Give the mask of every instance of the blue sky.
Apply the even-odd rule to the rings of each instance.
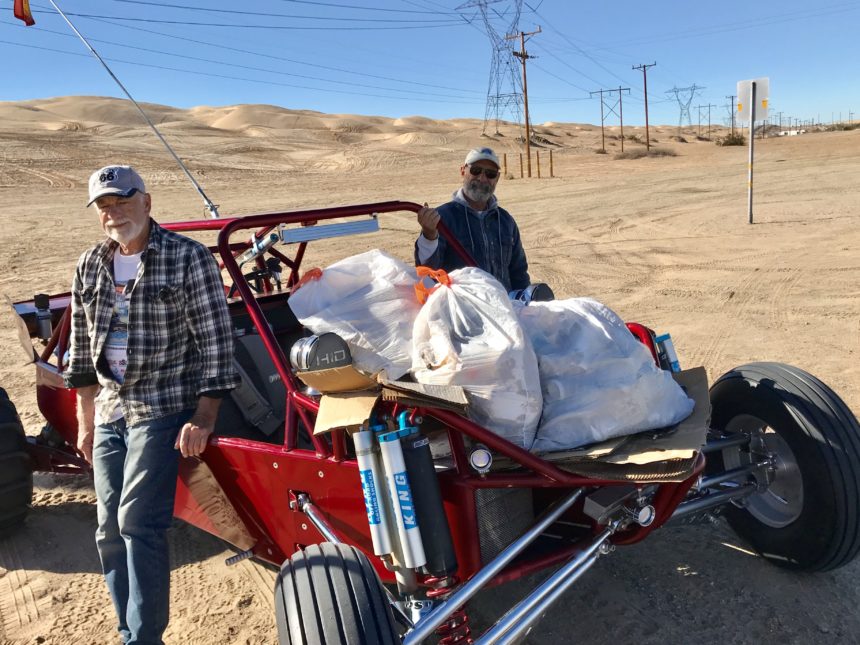
[[[332,113],[447,118],[485,116],[493,48],[477,0],[465,4],[460,0],[250,0],[242,3],[214,0],[55,0],[103,57],[137,100],[184,107],[260,103]],[[622,0],[612,3],[565,0],[525,0],[517,26],[523,31],[543,30],[527,40],[529,102],[531,121],[600,122],[600,100],[589,93],[598,89],[631,88],[623,97],[624,124],[644,124],[643,76],[633,65],[658,63],[647,70],[650,122],[676,124],[679,118],[678,102],[667,90],[700,86],[691,103],[692,122],[697,123],[698,105],[711,105],[712,122],[723,122],[738,80],[768,76],[772,112],[806,120],[849,119],[849,112],[860,112],[860,88],[855,65],[860,56],[860,2],[735,1],[719,3],[676,2],[647,3]],[[3,0],[0,21],[0,53],[5,63],[0,86],[0,100],[11,101],[69,95],[122,96],[121,91],[46,0],[30,0],[37,25],[28,28],[12,17],[12,0]],[[515,1],[487,1],[486,10],[492,28],[503,38],[513,22]],[[504,83],[491,93],[513,92],[512,83]],[[617,116],[607,113],[607,124],[617,124]]]

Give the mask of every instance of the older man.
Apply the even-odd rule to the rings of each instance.
[[[204,245],[164,229],[150,218],[151,199],[139,174],[129,166],[111,165],[94,172],[89,181],[89,205],[94,205],[106,239],[80,256],[72,288],[72,324],[69,366],[65,373],[66,386],[77,388],[79,449],[93,466],[98,514],[96,541],[105,577],[119,620],[120,639],[127,644],[160,644],[169,619],[169,564],[166,532],[171,523],[179,456],[200,456],[213,430],[221,398],[239,382],[232,361],[233,349],[231,324],[218,264]]]
[[[446,225],[453,235],[471,254],[478,266],[498,279],[508,291],[523,289],[529,286],[528,264],[516,222],[507,211],[499,207],[494,193],[499,180],[500,168],[498,158],[492,149],[484,147],[470,150],[460,170],[462,185],[453,195],[453,199],[435,209],[425,205],[418,213],[417,219],[422,231],[415,244],[415,264],[448,271],[466,266],[459,255],[438,235],[437,226],[440,220]]]

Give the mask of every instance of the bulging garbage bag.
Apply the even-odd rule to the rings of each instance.
[[[290,295],[289,304],[299,321],[316,334],[331,332],[338,334],[349,345],[355,367],[369,373],[384,371],[388,379],[397,379],[409,371],[412,361],[412,328],[420,307],[413,290],[418,277],[413,267],[379,250],[372,250],[339,261],[322,270],[318,277],[307,281]]]
[[[412,373],[418,383],[462,386],[469,393],[471,417],[478,423],[515,444],[528,450],[532,445],[541,411],[541,396],[537,362],[534,352],[520,325],[504,287],[489,274],[477,268],[467,267],[449,273],[450,286],[441,285],[432,292],[418,314],[414,324]]]
[[[687,417],[695,404],[667,372],[657,367],[648,349],[633,336],[619,316],[606,306],[591,298],[574,298],[560,301],[539,302],[517,307],[518,317],[537,354],[543,398],[543,413],[531,451],[546,452],[568,449],[611,438],[672,425]]]

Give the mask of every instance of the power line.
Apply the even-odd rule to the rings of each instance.
[[[93,42],[112,45],[124,48],[169,56],[173,58],[182,58],[200,62],[204,62],[279,75],[346,85],[425,95],[426,93],[415,90],[411,90],[371,85],[310,76],[277,70],[251,66],[160,50],[100,39],[89,39]],[[278,57],[272,57],[281,60],[341,72],[404,83],[449,90],[459,92],[481,94],[475,90],[469,90],[444,86],[439,86],[367,74],[319,65],[311,64]],[[32,29],[65,37],[75,37],[72,35],[44,28],[36,27]],[[266,56],[258,53],[232,48],[228,48],[234,51],[255,55]],[[0,24],[13,25],[6,21],[0,21]],[[192,41],[203,45],[203,41]]]
[[[328,8],[343,8],[366,11],[419,14],[456,15],[456,13],[448,11],[444,12],[438,11],[419,11],[404,9],[399,9],[375,7],[363,6],[324,2],[309,0],[278,0],[281,2],[306,5],[317,6]],[[114,0],[118,2],[124,0]]]
[[[616,74],[593,58],[583,49],[577,44],[569,38],[562,32],[554,27],[545,17],[527,3],[526,6],[533,11],[535,16],[536,16],[551,30],[560,36],[572,46],[580,52],[583,56],[587,58],[593,63],[618,80],[625,83],[628,82]]]
[[[782,13],[777,17],[771,16],[699,29],[693,28],[686,28],[651,38],[647,37],[638,39],[629,40],[622,43],[612,43],[597,50],[609,50],[617,44],[627,46],[649,44],[689,38],[700,38],[704,36],[749,29],[756,29],[766,26],[777,24],[854,11],[860,9],[857,1],[810,10],[806,10],[789,13]]]
[[[378,93],[366,93],[285,83],[269,80],[264,80],[198,71],[113,58],[105,58],[107,61],[154,69],[183,73],[200,76],[268,85],[348,95],[399,100],[414,100],[413,97],[382,95]],[[0,39],[0,44],[4,44],[74,56],[88,57],[86,54],[4,40]],[[463,104],[474,105],[471,101],[436,100],[436,102],[450,104]]]
[[[398,30],[440,28],[463,25],[461,21],[433,21],[428,23],[412,25],[380,26],[309,26],[287,25],[197,22],[161,19],[103,15],[67,12],[67,15],[83,18],[116,20],[127,22],[136,22],[152,24],[168,24],[172,25],[214,27],[236,29],[252,29],[302,31],[355,31],[378,30]],[[353,22],[369,22],[365,19],[352,19],[308,17],[304,19],[325,20],[337,20]],[[373,22],[402,22],[400,21],[379,21],[373,20]],[[37,11],[36,14],[45,14],[45,11]]]
[[[377,19],[343,18],[324,16],[306,16],[273,12],[263,12],[232,9],[223,9],[171,3],[156,2],[148,0],[110,0],[118,3],[147,6],[211,13],[235,15],[246,15],[264,17],[273,17],[309,19],[336,20],[378,22],[427,22],[427,19],[415,20]],[[347,5],[333,5],[322,5],[328,7],[348,7]],[[424,14],[433,12],[420,12]],[[349,7],[355,9],[359,7]]]

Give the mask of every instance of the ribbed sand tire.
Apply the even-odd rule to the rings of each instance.
[[[782,452],[777,448],[777,470],[771,487],[780,494],[768,500],[773,490],[754,494],[745,507],[728,506],[726,516],[734,530],[764,556],[779,566],[802,571],[828,571],[849,563],[860,550],[860,427],[856,418],[837,394],[815,377],[801,369],[778,363],[752,363],[734,369],[722,376],[711,388],[712,428],[756,433],[756,419],[760,426],[772,429],[779,437],[772,445],[783,446]],[[762,521],[768,512],[756,514],[756,508],[774,508],[778,518],[780,504],[790,509],[794,500],[796,511],[786,515],[781,522]],[[733,457],[725,450],[720,457],[725,459]]]
[[[283,564],[275,585],[275,601],[279,643],[283,645],[393,645],[400,642],[396,632],[392,613],[379,578],[365,555],[353,547],[339,544],[323,543],[307,547],[296,553]]]
[[[4,389],[0,387],[0,537],[4,537],[21,527],[29,511],[33,492],[32,464],[26,448],[26,436],[16,409]]]

